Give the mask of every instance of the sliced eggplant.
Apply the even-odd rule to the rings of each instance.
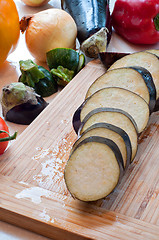
[[[159,59],[159,49],[149,49],[151,50],[146,50],[146,52],[151,52],[149,53],[155,54]]]
[[[74,150],[70,156],[68,161],[65,167],[64,173],[64,177],[66,185],[69,191],[73,197],[82,201],[95,201],[99,199],[103,198],[109,195],[114,189],[120,181],[123,174],[123,161],[121,153],[119,149],[115,143],[109,139],[101,137],[93,136],[94,137],[89,137],[85,139],[81,142],[78,145]]]
[[[129,137],[131,143],[132,153],[131,160],[132,162],[136,154],[138,146],[138,140],[137,127],[135,122],[129,114],[119,109],[111,108],[97,108],[89,113],[84,119],[80,126],[78,134],[79,136],[83,134],[88,129],[93,125],[99,123],[104,123],[111,124],[121,129],[126,132]]]
[[[101,89],[95,93],[85,100],[85,103],[81,109],[80,118],[82,122],[83,120],[88,113],[95,109],[100,107],[104,107],[117,108],[129,113],[135,121],[137,125],[138,131],[138,133],[140,133],[146,128],[149,118],[149,114],[150,114],[148,105],[145,100],[138,95],[128,90],[122,88],[112,87],[108,87],[110,88],[105,88]]]
[[[74,144],[72,148],[72,152],[74,150],[79,143],[83,140],[88,137],[95,136],[104,137],[110,139],[116,143],[119,148],[121,152],[124,164],[124,168],[128,167],[131,161],[132,153],[132,149],[130,139],[127,133],[122,129],[114,125],[106,123],[97,123],[91,126],[82,133],[82,134]]]
[[[150,98],[149,106],[150,110],[150,113],[152,113],[154,109],[156,102],[156,89],[151,73],[146,69],[142,67],[136,66],[134,67],[129,67],[135,70],[139,73],[140,73],[144,80],[147,86],[149,92]]]
[[[107,69],[116,61],[125,56],[131,53],[126,53],[110,52],[100,52],[99,55],[99,57],[101,61],[106,68]]]
[[[155,54],[148,52],[144,51],[146,52],[139,52],[133,53],[129,55],[125,56],[122,58],[118,60],[113,64],[112,65],[109,69],[110,70],[117,68],[134,66],[138,66],[146,68],[151,74],[155,85],[157,94],[156,97],[157,99],[159,96],[159,62],[158,58]]]
[[[90,86],[88,90],[85,98],[87,98],[93,94],[97,91],[103,88],[110,87],[118,87],[122,88],[127,89],[139,95],[149,104],[150,102],[150,95],[146,84],[141,74],[136,71],[135,69],[128,68],[124,67],[126,68],[120,68],[108,71],[93,82],[91,86]]]

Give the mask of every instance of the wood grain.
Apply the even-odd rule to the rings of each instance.
[[[159,239],[159,212],[158,208],[159,200],[158,196],[159,192],[159,175],[158,158],[159,154],[158,145],[159,141],[158,120],[159,113],[152,114],[147,128],[142,136],[139,140],[139,146],[137,154],[131,166],[127,169],[121,182],[111,195],[104,199],[96,202],[89,203],[83,203],[71,197],[66,188],[63,177],[63,172],[65,164],[69,156],[70,149],[77,137],[72,126],[72,117],[75,110],[83,101],[88,88],[93,81],[102,74],[105,70],[102,64],[97,59],[87,65],[56,97],[51,101],[49,105],[35,120],[30,126],[28,126],[18,138],[0,158],[0,220],[5,221],[30,230],[54,239],[133,239]]]

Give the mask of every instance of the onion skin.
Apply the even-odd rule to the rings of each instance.
[[[33,57],[42,62],[46,62],[46,52],[47,52],[55,48],[70,48],[75,49],[76,45],[77,29],[75,22],[71,16],[66,12],[64,10],[52,8],[53,9],[48,9],[37,13],[32,16],[33,17],[27,18],[26,19],[26,20],[28,24],[25,37],[26,39],[26,44],[28,49],[32,55]],[[25,25],[25,23],[24,25],[21,19],[21,26]],[[24,32],[24,29],[22,29],[22,32]]]
[[[42,6],[46,4],[51,0],[21,0],[22,2],[28,6],[35,7],[36,7]]]

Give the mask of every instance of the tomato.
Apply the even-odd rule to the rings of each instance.
[[[12,140],[16,138],[17,134],[17,132],[15,132],[11,137],[9,134],[9,130],[7,125],[4,120],[0,117],[0,155],[3,154],[6,149],[8,145],[9,140]]]
[[[5,122],[1,117],[0,120],[0,130],[2,130],[8,132],[9,132],[8,126],[7,126]],[[2,154],[4,152],[8,145],[8,141],[3,141],[5,142],[0,142],[0,154]],[[3,133],[0,133],[0,139],[5,138],[9,137],[8,136],[8,134],[4,132],[5,133],[1,132]]]
[[[6,59],[9,54],[10,53],[16,48],[18,41],[20,33],[19,21],[19,17],[16,6],[13,0],[0,0],[0,67],[2,64]]]

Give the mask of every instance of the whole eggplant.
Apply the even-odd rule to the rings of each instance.
[[[86,56],[95,58],[98,56],[98,52],[105,52],[108,44],[110,42],[112,30],[112,24],[111,17],[109,9],[109,0],[71,0],[73,1],[67,0],[61,0],[62,8],[66,11],[72,16],[76,23],[78,31],[77,37],[81,46],[81,49],[85,52]],[[96,36],[93,38],[93,42],[92,39],[93,36]],[[95,38],[95,43],[94,41]]]

